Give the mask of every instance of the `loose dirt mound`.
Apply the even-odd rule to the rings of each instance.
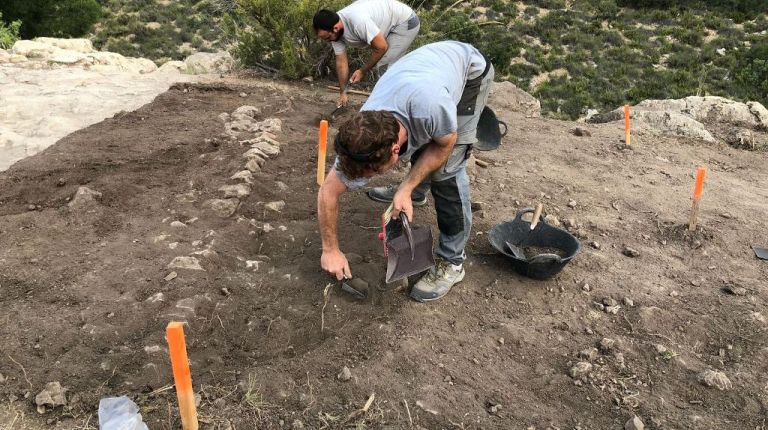
[[[324,312],[325,330],[320,332],[323,289],[331,279],[319,269],[320,245],[316,221],[315,147],[317,116],[333,110],[333,96],[307,88],[226,83],[214,86],[177,86],[137,111],[114,117],[70,135],[42,153],[22,161],[0,175],[0,325],[0,428],[93,428],[99,398],[127,394],[139,404],[151,429],[180,428],[163,330],[170,319],[188,320],[187,342],[203,428],[338,428],[357,425],[378,428],[620,428],[636,414],[651,428],[752,428],[763,425],[768,404],[765,388],[768,357],[765,308],[768,266],[751,255],[749,244],[768,245],[763,219],[768,209],[766,153],[739,151],[723,145],[703,145],[690,141],[634,138],[634,152],[615,149],[623,131],[612,125],[589,126],[591,138],[570,135],[573,124],[501,113],[511,129],[499,151],[476,154],[490,166],[473,170],[473,201],[480,203],[468,252],[467,278],[444,299],[426,306],[409,300],[404,291],[383,284],[385,264],[376,234],[381,207],[359,192],[344,196],[339,240],[353,263],[353,274],[370,282],[372,297],[362,302],[345,297],[335,285]],[[556,279],[536,282],[514,274],[488,244],[484,231],[538,201],[544,201],[550,221],[558,217],[581,239],[585,249]],[[230,113],[243,104],[260,108],[262,118],[282,119],[281,151],[255,173],[251,190],[230,218],[221,218],[202,206],[244,166],[247,147],[227,138],[219,113]],[[700,223],[706,232],[692,241],[678,235],[675,225],[686,222],[695,166],[709,165]],[[37,393],[56,380],[67,390],[67,404],[38,417],[32,404]],[[726,391],[704,385],[697,375],[709,369],[723,372],[733,385]],[[196,257],[201,270],[167,268],[178,257]],[[415,223],[436,225],[431,204],[417,211]],[[82,185],[93,191],[86,200],[67,205]],[[368,412],[356,414],[373,392],[377,396]],[[745,295],[728,294],[721,288],[735,283]],[[394,181],[400,172],[375,183]]]

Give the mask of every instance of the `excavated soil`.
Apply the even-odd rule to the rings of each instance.
[[[587,125],[591,138],[571,135],[576,124],[499,112],[511,129],[499,151],[475,154],[489,167],[472,166],[472,190],[477,209],[464,281],[442,300],[423,305],[409,299],[403,286],[384,285],[385,261],[377,236],[381,207],[360,192],[344,195],[339,230],[343,250],[351,255],[353,274],[371,284],[368,299],[349,298],[319,267],[320,244],[316,220],[315,148],[318,117],[333,110],[333,94],[310,86],[293,87],[267,82],[224,81],[215,85],[178,85],[135,112],[121,114],[67,136],[43,152],[14,164],[0,179],[0,428],[96,429],[99,398],[126,394],[138,404],[151,430],[180,428],[164,330],[170,320],[186,320],[187,343],[202,429],[350,428],[620,429],[636,414],[649,429],[763,429],[768,415],[768,263],[754,258],[750,245],[768,246],[768,160],[767,153],[641,134],[634,137],[632,152],[615,145],[624,136],[620,124]],[[485,231],[539,202],[582,240],[582,252],[555,278],[539,282],[517,275],[487,241]],[[218,115],[244,105],[258,106],[262,118],[282,118],[281,152],[256,173],[252,191],[231,218],[221,218],[202,207],[205,200],[221,197],[218,188],[243,167],[245,147],[227,138]],[[700,164],[708,167],[698,232],[686,232],[695,171]],[[34,396],[55,380],[67,389],[67,405],[38,414]],[[699,382],[698,373],[708,369],[724,372],[733,387],[722,391]],[[81,185],[103,194],[93,202],[73,209],[67,204]],[[195,252],[204,270],[168,269],[171,260]],[[414,223],[436,226],[432,199],[426,207],[417,209]],[[583,377],[571,370],[580,361],[592,363]],[[285,200],[283,211],[267,210],[266,203]],[[374,181],[376,185],[395,181],[402,171]],[[373,393],[375,397],[367,411],[360,410]],[[322,290],[332,282],[327,305]]]

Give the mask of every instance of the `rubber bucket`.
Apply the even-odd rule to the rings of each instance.
[[[551,226],[541,219],[534,230],[530,230],[530,223],[522,219],[524,214],[535,212],[531,207],[519,211],[514,220],[496,225],[488,233],[490,243],[496,250],[507,257],[515,271],[530,278],[541,280],[547,279],[559,273],[581,250],[581,244],[575,237],[565,230]],[[527,257],[520,252],[515,253],[510,244],[522,250],[533,247],[537,248],[557,250],[557,253],[546,253]]]

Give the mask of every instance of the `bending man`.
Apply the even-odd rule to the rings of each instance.
[[[394,204],[394,217],[404,213],[411,221],[413,217],[412,192],[431,186],[440,234],[437,250],[437,265],[417,282],[409,294],[416,300],[425,302],[441,298],[464,277],[465,246],[469,238],[472,220],[469,181],[465,166],[472,147],[476,140],[476,131],[480,114],[485,106],[494,73],[491,63],[473,46],[458,42],[446,41],[426,45],[408,54],[391,67],[379,80],[361,111],[341,126],[334,142],[337,158],[318,194],[318,216],[322,241],[321,267],[340,279],[352,275],[346,258],[340,249],[337,234],[339,196],[346,191],[361,188],[372,177],[390,170],[400,158],[410,158],[411,168],[405,179],[388,197]]]
[[[358,0],[336,13],[329,10],[321,10],[313,17],[313,27],[318,37],[331,42],[336,57],[336,71],[340,88],[339,105],[347,105],[347,97],[344,91],[349,82],[354,83],[361,81],[366,73],[377,67],[379,73],[383,73],[387,67],[402,57],[418,33],[420,26],[419,19],[410,7],[396,0]],[[346,49],[348,45],[353,47],[368,46],[372,47],[372,54],[362,68],[355,71],[350,78]]]

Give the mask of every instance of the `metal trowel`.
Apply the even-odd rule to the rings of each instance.
[[[341,282],[341,290],[351,295],[355,298],[360,299],[365,299],[368,295],[368,283],[362,279],[356,278],[348,278],[344,277]]]

